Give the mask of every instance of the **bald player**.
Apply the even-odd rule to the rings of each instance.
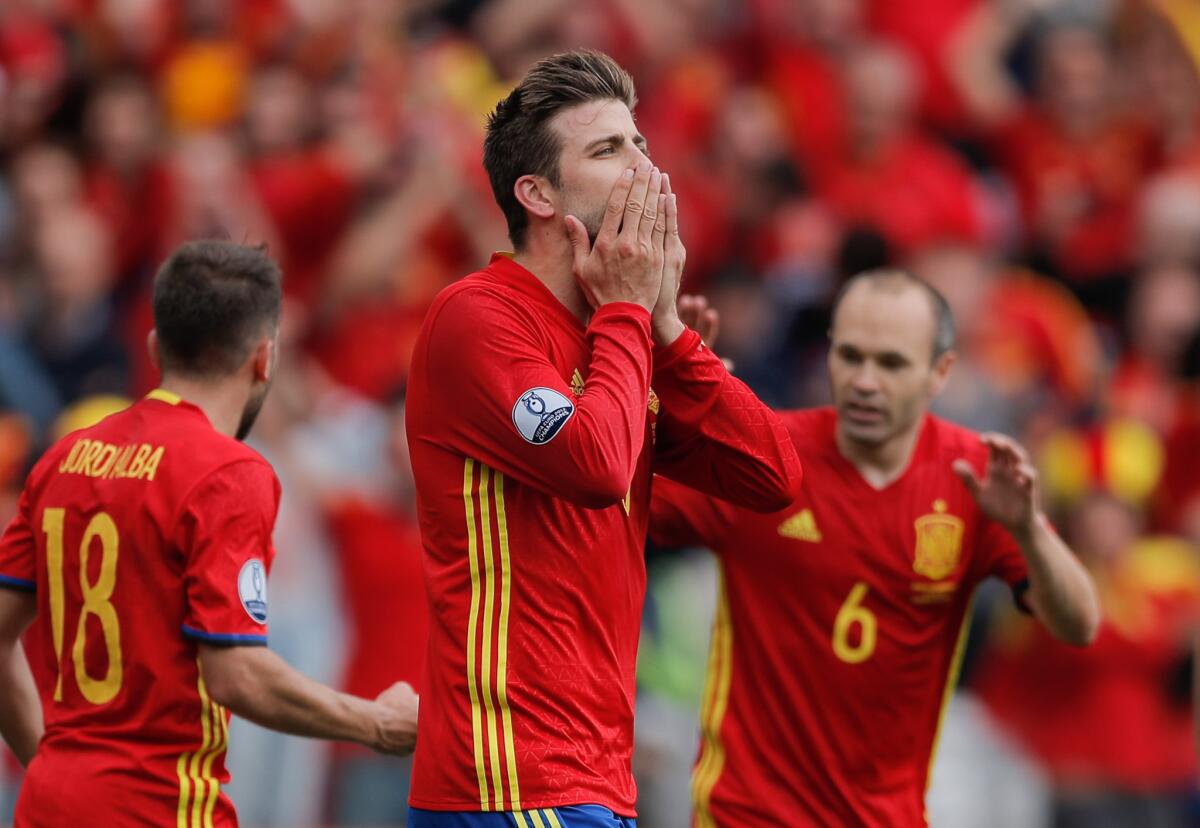
[[[1096,592],[1083,567],[1046,521],[1038,505],[1037,476],[1021,446],[1005,436],[975,433],[929,414],[928,407],[944,386],[955,358],[953,319],[943,296],[906,271],[866,271],[850,280],[835,301],[828,362],[834,406],[781,413],[806,471],[793,503],[773,514],[755,514],[663,478],[653,486],[650,537],[661,546],[702,545],[715,551],[722,576],[702,713],[702,744],[692,783],[696,826],[925,826],[924,796],[942,714],[955,682],[972,595],[980,582],[994,575],[1009,584],[1017,601],[1065,643],[1087,645],[1100,623]],[[693,305],[690,314],[711,325],[712,315]]]

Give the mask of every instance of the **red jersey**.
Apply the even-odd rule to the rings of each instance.
[[[636,795],[631,769],[636,657],[645,584],[644,551],[652,469],[749,506],[770,510],[784,506],[800,470],[781,422],[688,330],[665,349],[652,350],[649,313],[634,304],[612,303],[599,309],[585,328],[536,277],[502,254],[485,268],[441,292],[427,316],[416,346],[407,399],[407,428],[417,492],[431,620],[410,804],[431,810],[504,811],[574,804],[598,804],[632,816]]]
[[[697,826],[807,826],[854,825],[899,828],[925,825],[923,798],[944,703],[952,690],[972,593],[979,582],[994,573],[1015,586],[1026,578],[1024,561],[1013,539],[998,525],[984,517],[950,465],[961,456],[982,470],[988,451],[974,433],[928,416],[906,472],[883,490],[874,490],[835,446],[836,412],[824,408],[783,414],[806,471],[796,500],[783,511],[763,516],[722,503],[669,481],[655,481],[650,536],[661,545],[705,545],[718,553],[722,582],[702,714],[702,745],[692,784]]]
[[[271,467],[256,452],[214,430],[202,410],[161,389],[126,410],[61,440],[46,453],[29,476],[17,515],[0,541],[0,584],[37,592],[37,617],[32,631],[39,645],[28,652],[42,699],[46,731],[23,784],[16,814],[17,826],[105,825],[115,827],[152,824],[194,828],[237,825],[233,807],[219,786],[230,778],[224,764],[230,713],[209,697],[199,671],[197,642],[265,645],[267,632],[266,575],[273,556],[271,537],[280,491]]]

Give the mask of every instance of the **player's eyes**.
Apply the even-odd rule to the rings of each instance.
[[[596,157],[607,155],[611,155],[616,151],[610,146],[606,146],[598,150],[595,154]]]

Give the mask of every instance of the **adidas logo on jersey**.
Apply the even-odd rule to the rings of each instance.
[[[780,536],[814,543],[822,541],[822,535],[816,523],[814,515],[810,509],[804,509],[798,513],[793,515],[780,524],[777,531]]]

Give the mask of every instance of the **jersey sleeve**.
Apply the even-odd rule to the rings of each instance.
[[[649,536],[654,544],[665,547],[681,547],[702,546],[719,553],[724,545],[735,519],[736,507],[726,501],[705,494],[663,476],[655,476],[652,482]]]
[[[782,509],[792,500],[800,484],[801,466],[791,439],[782,421],[746,385],[730,374],[718,357],[701,342],[699,335],[688,328],[675,342],[655,354],[653,386],[661,401],[656,460],[656,472],[740,506],[765,513]]]
[[[1015,590],[1027,582],[1028,575],[1026,563],[1018,545],[1009,532],[994,521],[984,518],[979,531],[979,544],[983,577],[994,576],[1006,582]]]
[[[187,498],[178,520],[178,543],[183,554],[186,605],[182,631],[185,636],[213,645],[266,644],[268,631],[266,578],[274,556],[272,534],[280,496],[279,483],[265,461],[244,460],[221,467],[200,482]]]
[[[651,356],[649,313],[635,304],[614,303],[603,306],[594,315],[585,333],[591,350],[584,392],[577,398],[549,358],[548,331],[539,330],[531,318],[488,290],[459,292],[442,307],[429,332],[426,356],[428,405],[410,433],[410,439],[428,439],[484,463],[529,486],[586,507],[602,508],[620,501],[628,491],[645,439]]]
[[[27,488],[20,497],[16,514],[0,539],[0,587],[4,587],[31,592],[36,591],[36,539],[33,531],[29,492]]]

